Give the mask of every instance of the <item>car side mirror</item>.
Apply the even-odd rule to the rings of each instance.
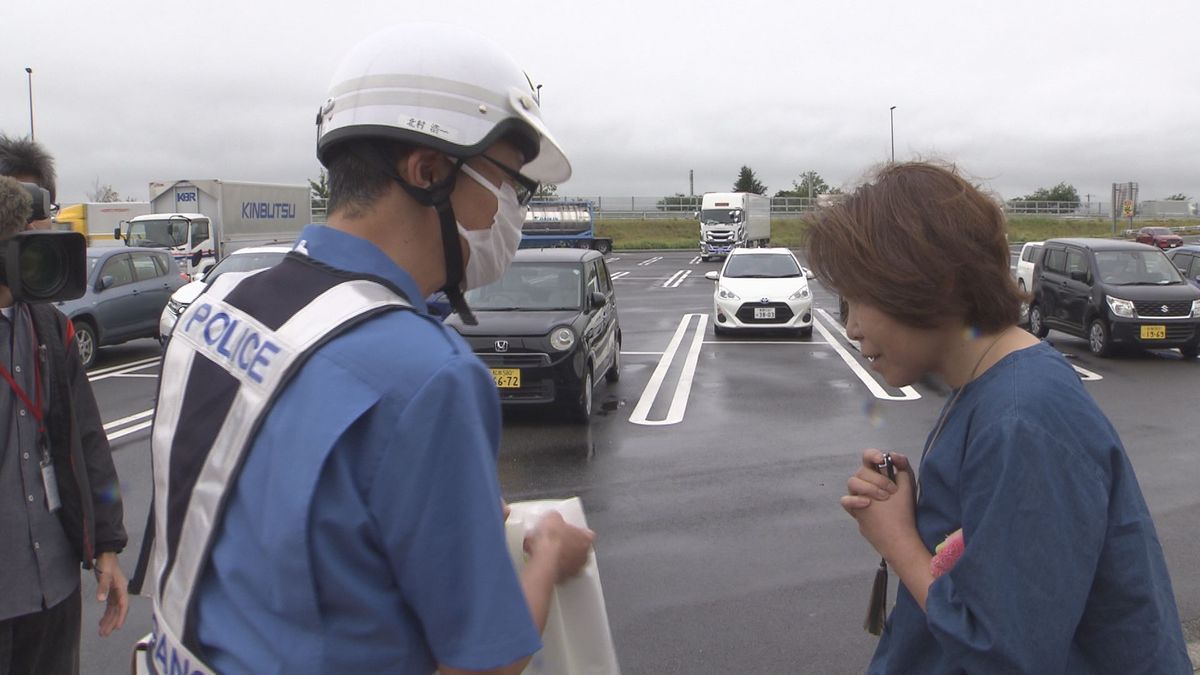
[[[717,281],[719,278],[719,273],[716,271],[710,271],[705,274],[705,278],[712,281]]]
[[[114,240],[122,240],[121,232],[121,228],[122,227],[118,226],[114,228],[113,234]]]
[[[204,281],[207,272],[201,271],[203,272],[198,272],[193,275],[191,280],[194,281],[200,282]]]
[[[592,307],[596,309],[603,307],[608,304],[608,298],[603,293],[596,291],[592,291],[590,297]]]
[[[810,269],[806,268],[802,268],[805,276],[806,280],[811,280],[815,279],[815,275]]]
[[[96,284],[96,291],[102,291],[114,285],[114,278],[108,275],[104,275],[98,280]]]
[[[1086,282],[1088,277],[1088,273],[1083,270],[1072,270],[1070,273],[1070,278],[1075,281]]]

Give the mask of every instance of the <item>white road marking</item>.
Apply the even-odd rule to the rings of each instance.
[[[605,258],[606,262],[615,262],[621,260],[621,259],[618,255],[617,257],[613,257]]]
[[[616,280],[626,276],[631,273],[628,271],[620,271],[622,272],[617,272],[611,275],[611,280]]]
[[[691,270],[680,270],[675,273],[662,284],[662,287],[667,288],[677,288],[691,274]]]
[[[152,425],[152,421],[148,420],[144,422],[115,432],[107,433],[108,440],[112,441],[137,432],[150,428]]]
[[[140,420],[153,415],[154,409],[150,409],[104,424],[105,431],[139,420]]]
[[[656,256],[638,263],[638,266],[647,266],[652,264],[663,259],[663,256]]]
[[[698,264],[702,261],[701,256],[700,257],[699,255],[689,261],[689,264],[693,265]]]
[[[623,355],[646,355],[661,356],[664,352],[650,352],[628,351],[621,351],[620,353]]]
[[[128,378],[137,378],[158,379],[158,374],[134,373],[113,373],[105,377]]]
[[[1080,376],[1082,381],[1098,381],[1103,379],[1103,376],[1096,373],[1073,364],[1071,364]]]
[[[825,341],[773,341],[765,340],[759,341],[717,340],[707,340],[704,344],[721,345],[782,345],[805,346],[828,346],[832,343]]]
[[[876,398],[887,400],[916,400],[922,397],[912,386],[901,387],[899,396],[890,394],[879,384],[869,372],[860,365],[855,357],[833,337],[822,321],[817,321],[814,316],[813,325],[835,349],[844,361],[866,386]],[[826,320],[836,324],[824,309],[817,309],[818,313],[823,316]]]
[[[110,373],[123,372],[130,372],[142,369],[149,366],[158,364],[162,357],[153,357],[128,363],[96,370],[89,371],[89,380],[103,379],[103,376]]]
[[[630,418],[632,423],[650,426],[659,426],[675,424],[682,420],[685,412],[700,350],[707,325],[707,314],[686,314],[683,318],[645,388]],[[649,420],[647,417],[686,333],[692,317],[697,317],[697,325],[666,418],[659,420]]]

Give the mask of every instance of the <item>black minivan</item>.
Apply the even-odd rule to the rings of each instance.
[[[614,289],[603,255],[595,251],[569,248],[519,249],[509,270],[498,282],[466,292],[465,297],[479,322],[476,326],[465,325],[456,314],[445,321],[461,334],[490,369],[503,405],[556,404],[578,422],[588,423],[593,411],[593,389],[601,377],[614,384],[620,377],[621,332]]]
[[[1051,328],[1088,340],[1090,351],[1097,356],[1108,356],[1116,344],[1126,344],[1148,349],[1178,348],[1186,360],[1195,358],[1200,344],[1200,291],[1185,280],[1163,252],[1153,246],[1126,241],[1072,238],[1047,240],[1033,272],[1032,302],[1029,309],[1029,331],[1043,338]]]

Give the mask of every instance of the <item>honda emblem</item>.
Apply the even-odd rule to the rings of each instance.
[[[507,352],[509,348],[509,342],[506,340],[496,340],[495,343],[495,348],[497,352]]]

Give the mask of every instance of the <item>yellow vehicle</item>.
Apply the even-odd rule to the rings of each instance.
[[[150,204],[146,202],[110,202],[106,203],[82,203],[65,206],[59,209],[54,219],[59,229],[79,232],[87,237],[89,246],[121,245],[122,242],[114,237],[114,230],[123,222],[138,216],[150,213]]]

